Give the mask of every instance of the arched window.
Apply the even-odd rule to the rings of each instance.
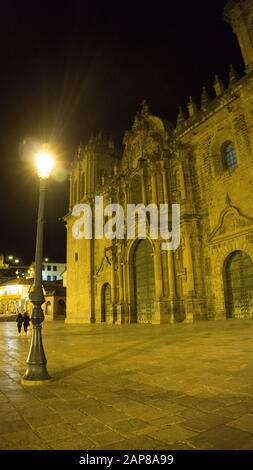
[[[236,153],[235,148],[233,142],[229,141],[231,142],[226,142],[223,146],[222,152],[223,156],[223,159],[224,169],[230,169],[236,167],[237,165]]]
[[[181,166],[179,166],[176,170],[174,174],[173,184],[174,188],[174,195],[175,195],[177,200],[183,199],[182,200],[186,199],[186,196],[185,183],[183,171]]]

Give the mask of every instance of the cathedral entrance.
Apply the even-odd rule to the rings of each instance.
[[[109,283],[105,283],[102,289],[101,296],[102,294],[101,303],[101,322],[106,322],[108,318],[110,306],[111,304],[111,288]]]
[[[150,242],[145,239],[138,243],[134,253],[133,262],[134,291],[135,322],[139,323],[152,323],[152,315],[154,312],[155,287],[154,270],[152,252],[152,248]]]
[[[226,314],[227,318],[253,318],[253,262],[249,255],[242,251],[235,251],[230,255],[225,263],[224,276],[225,292]]]

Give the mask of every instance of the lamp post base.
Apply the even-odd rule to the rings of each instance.
[[[50,376],[47,371],[46,364],[28,364],[28,367],[23,377],[22,378],[21,383],[24,385],[29,385],[47,383],[53,379]]]
[[[45,385],[51,382],[52,380],[52,378],[40,380],[30,380],[24,378],[24,376],[21,380],[21,385],[26,386],[38,386]]]

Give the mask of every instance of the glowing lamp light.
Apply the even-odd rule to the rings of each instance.
[[[36,165],[39,177],[42,178],[48,178],[50,175],[55,163],[53,158],[51,154],[46,151],[42,151],[37,154],[36,159]]]

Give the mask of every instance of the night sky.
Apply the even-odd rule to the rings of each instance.
[[[222,13],[226,0],[187,1],[157,0],[151,3],[144,0],[126,1],[64,0],[22,1],[2,0],[1,5],[0,28],[0,58],[1,62],[0,87],[0,111],[1,115],[0,136],[0,175],[1,209],[0,253],[13,254],[29,264],[34,258],[36,217],[38,198],[38,180],[31,158],[36,142],[40,140],[50,142],[57,154],[59,166],[67,168],[79,143],[100,130],[113,138],[119,148],[125,130],[131,126],[135,114],[142,100],[146,99],[152,112],[175,123],[179,105],[186,105],[191,94],[199,103],[202,86],[206,84],[211,95],[214,76],[217,72],[227,85],[229,64],[233,63],[239,73],[243,74],[243,63],[237,41],[229,26],[222,20]],[[57,220],[66,214],[68,205],[68,182],[57,182],[64,173],[62,169],[59,177],[58,173],[50,180],[47,198],[44,255],[55,261],[65,260],[66,242],[64,222]]]

